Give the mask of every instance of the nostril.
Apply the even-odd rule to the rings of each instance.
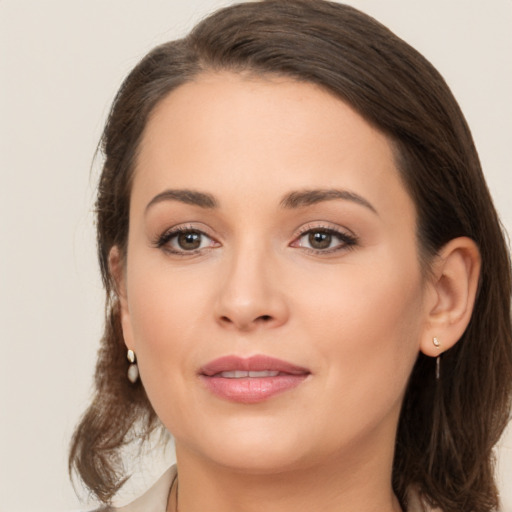
[[[272,326],[275,319],[275,316],[266,314],[253,317],[254,316],[234,315],[235,316],[227,315],[223,315],[218,317],[218,321],[225,327],[234,327],[243,331],[248,331],[259,326]]]
[[[268,315],[261,315],[255,319],[256,322],[260,321],[265,322],[272,320],[272,316]],[[228,323],[233,323],[233,322],[230,318],[226,316],[223,316],[219,319],[223,322]]]

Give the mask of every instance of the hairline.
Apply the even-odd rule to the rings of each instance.
[[[415,231],[418,260],[423,282],[432,277],[432,260],[435,254],[428,248],[421,231],[420,219],[417,202],[406,178],[407,174],[404,156],[405,144],[394,135],[370,119],[351,101],[334,89],[313,79],[308,79],[292,72],[259,69],[255,66],[245,65],[215,65],[199,61],[196,68],[177,83],[163,92],[151,107],[145,119],[143,128],[135,145],[132,162],[128,169],[128,178],[126,182],[128,211],[128,224],[125,239],[120,250],[123,265],[127,258],[127,251],[129,231],[129,214],[131,206],[131,196],[134,178],[139,164],[139,158],[143,147],[146,130],[151,121],[157,113],[161,104],[172,94],[179,89],[189,84],[198,82],[203,77],[229,75],[236,76],[248,81],[267,81],[281,83],[293,82],[309,84],[327,93],[335,99],[345,103],[375,129],[385,137],[391,149],[393,160],[400,182],[409,196],[414,206],[415,220]]]

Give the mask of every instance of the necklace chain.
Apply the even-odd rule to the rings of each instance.
[[[168,496],[168,501],[167,510],[170,512],[178,512],[178,478],[177,475],[172,483]],[[173,493],[174,495],[174,500],[173,497]],[[171,507],[171,503],[172,501],[172,505]]]

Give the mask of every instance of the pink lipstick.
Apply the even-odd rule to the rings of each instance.
[[[226,356],[212,361],[201,368],[199,374],[207,389],[217,396],[230,401],[248,404],[261,402],[273,396],[295,388],[308,377],[311,373],[308,369],[294,365],[288,362],[262,355],[257,355],[247,358],[243,358],[236,356]]]

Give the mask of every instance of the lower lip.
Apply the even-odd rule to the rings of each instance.
[[[209,391],[219,397],[229,401],[247,404],[262,402],[274,396],[290,390],[296,387],[300,384],[307,378],[308,374],[293,375],[287,374],[273,377],[247,378],[225,378],[218,376],[208,376],[202,375],[201,378]]]

